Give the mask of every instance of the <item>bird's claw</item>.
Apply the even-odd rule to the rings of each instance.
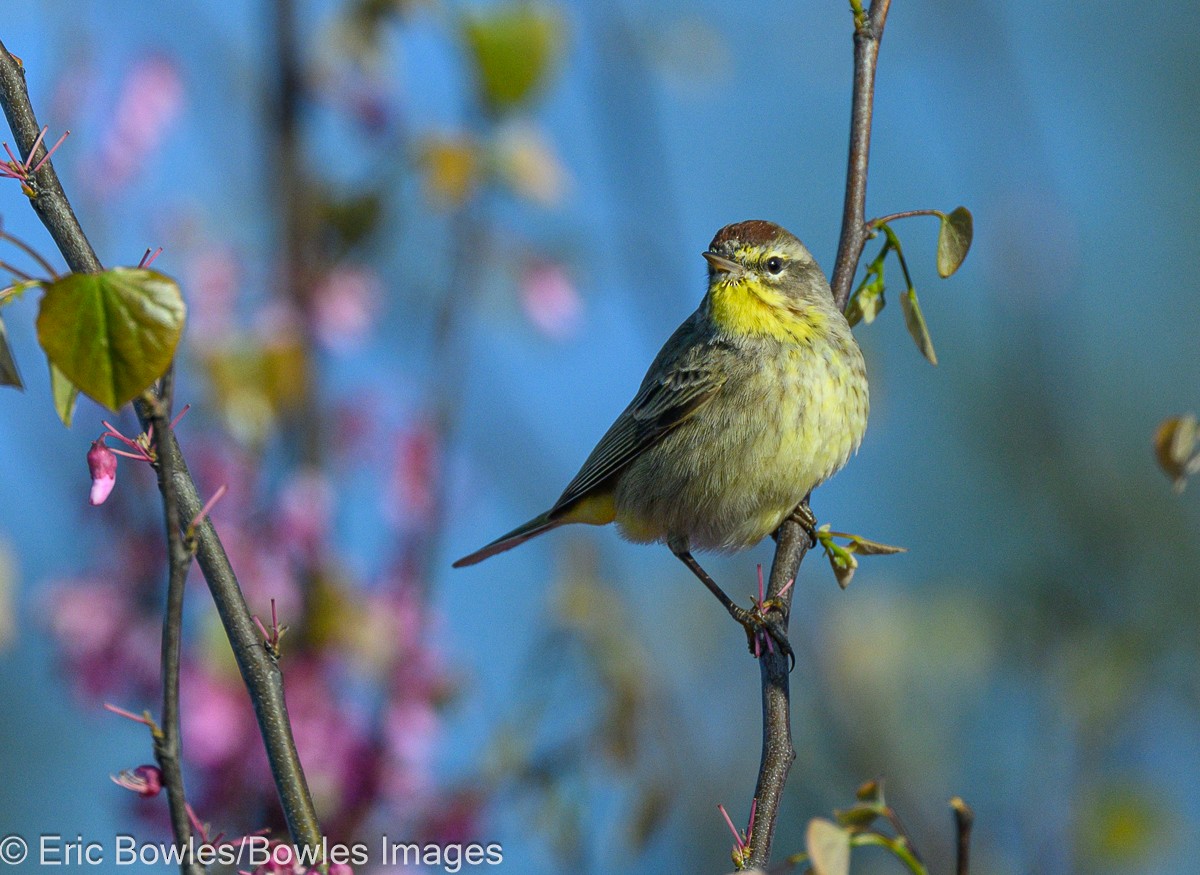
[[[773,598],[760,601],[756,600],[751,610],[739,608],[735,618],[746,631],[749,649],[756,657],[760,657],[764,648],[772,649],[772,640],[789,659],[789,672],[795,667],[795,653],[789,642],[785,622],[787,615],[787,606],[782,600]]]
[[[800,503],[787,518],[800,525],[810,541],[810,550],[818,545],[817,528],[817,519],[807,503]]]

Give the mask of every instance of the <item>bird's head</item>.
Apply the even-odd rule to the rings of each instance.
[[[733,334],[765,334],[777,336],[795,336],[797,320],[808,324],[824,318],[833,307],[832,295],[828,282],[809,251],[795,236],[776,224],[761,220],[751,220],[728,225],[718,232],[703,255],[709,265],[708,311],[717,326]]]

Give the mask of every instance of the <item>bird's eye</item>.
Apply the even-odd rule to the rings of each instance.
[[[784,265],[783,259],[777,256],[773,256],[765,262],[766,269],[772,274],[776,275],[782,272]]]

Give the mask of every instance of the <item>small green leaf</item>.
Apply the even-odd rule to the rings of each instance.
[[[0,288],[0,306],[11,302],[21,297],[24,293],[30,289],[44,286],[46,284],[43,280],[31,279],[15,282],[3,288]]]
[[[937,359],[928,328],[920,309],[915,290],[910,288],[901,295],[901,304],[907,328],[922,354],[933,365],[937,365]]]
[[[973,237],[973,216],[967,208],[960,206],[947,215],[941,215],[941,223],[937,246],[937,269],[940,277],[947,278],[957,271],[967,256]]]
[[[907,552],[907,548],[885,544],[867,539],[857,535],[848,535],[850,542],[847,549],[860,555],[889,555]]]
[[[0,322],[0,386],[13,386],[23,391],[24,385],[7,339],[6,330],[2,319]]]
[[[846,319],[852,327],[861,321],[870,325],[885,306],[884,288],[881,282],[878,286],[870,285],[865,285],[853,294],[846,310]]]
[[[881,815],[879,808],[873,804],[862,803],[847,809],[838,809],[833,812],[839,825],[851,830],[860,831],[869,828]]]
[[[848,875],[850,860],[850,835],[847,830],[824,818],[815,818],[809,821],[806,833],[806,849],[815,875]]]
[[[54,364],[50,362],[49,367],[53,402],[55,409],[65,427],[70,428],[79,392],[78,388],[71,383]]]
[[[486,10],[468,14],[463,21],[464,36],[474,58],[481,100],[486,108],[496,114],[515,108],[529,99],[544,83],[554,62],[562,37],[561,19],[552,11],[527,2],[510,2],[492,6]]]
[[[176,281],[153,270],[117,268],[94,274],[73,273],[47,284],[37,319],[38,338],[51,363],[79,390],[114,412],[147,388],[167,370],[181,336],[185,317],[185,307]]]
[[[885,289],[884,276],[884,266],[886,256],[891,247],[891,243],[885,243],[878,255],[866,266],[866,274],[858,287],[851,295],[845,310],[847,320],[851,327],[862,321],[869,325],[885,306],[884,293]]]

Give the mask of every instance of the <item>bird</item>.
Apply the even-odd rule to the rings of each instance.
[[[748,612],[735,606],[692,556],[692,551],[736,552],[756,544],[791,517],[798,519],[815,544],[815,520],[805,501],[812,490],[840,470],[861,445],[869,413],[868,383],[863,355],[820,267],[800,240],[779,225],[762,219],[733,223],[719,230],[703,254],[708,266],[708,289],[697,309],[670,336],[650,366],[634,398],[602,437],[551,508],[452,564],[457,568],[472,565],[566,524],[614,524],[622,536],[637,543],[665,543],[750,631]]]

